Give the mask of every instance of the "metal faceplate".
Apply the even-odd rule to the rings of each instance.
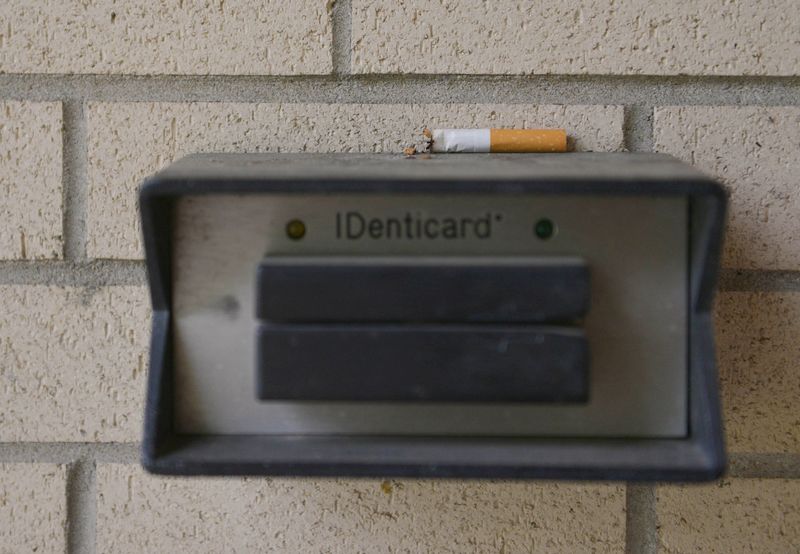
[[[469,194],[257,193],[183,196],[174,203],[172,244],[175,431],[184,434],[494,436],[677,438],[688,435],[688,200],[682,196],[514,194]],[[354,256],[487,257],[576,256],[586,260],[591,272],[591,308],[583,323],[589,343],[589,400],[586,404],[488,403],[405,403],[262,401],[256,395],[256,269],[266,255],[301,256]],[[364,220],[479,220],[489,222],[489,233],[458,229],[455,236],[416,236],[413,232],[391,237],[365,230],[359,238],[350,238],[341,230],[342,218],[354,213]],[[556,233],[546,240],[537,237],[533,226],[544,217],[555,223]],[[288,221],[303,220],[307,231],[301,240],[287,237]],[[381,372],[381,360],[375,360],[375,372]]]

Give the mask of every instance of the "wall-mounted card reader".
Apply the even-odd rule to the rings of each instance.
[[[692,480],[714,478],[724,466],[710,316],[726,199],[718,184],[669,156],[618,154],[432,156],[427,159],[372,155],[211,155],[186,157],[150,179],[141,190],[141,211],[154,315],[143,462],[151,472],[182,474],[399,475],[493,477]]]

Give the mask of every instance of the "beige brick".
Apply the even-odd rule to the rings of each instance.
[[[334,3],[321,0],[305,2],[287,2],[279,0],[132,0],[121,2],[114,0],[4,0],[0,15],[0,73],[161,74],[325,74],[331,71],[331,39],[330,6]]]
[[[491,482],[346,480],[163,478],[144,474],[138,467],[101,464],[98,468],[97,551],[121,553],[192,551],[196,553],[235,552],[458,552],[623,552],[625,532],[625,492],[623,486]]]
[[[615,106],[458,105],[268,104],[195,103],[191,104],[162,103],[90,104],[88,251],[89,257],[135,259],[142,257],[135,191],[143,179],[175,159],[189,153],[218,151],[231,152],[400,152],[403,146],[419,142],[424,126],[514,126],[518,127],[561,126],[568,129],[573,147],[578,150],[622,150],[623,108]]]
[[[139,438],[143,408],[142,400],[146,368],[146,344],[149,333],[149,301],[145,287],[122,286],[97,289],[47,286],[0,285],[0,427],[0,442],[25,441],[134,441]]]
[[[800,4],[795,0],[773,0],[769,2],[733,2],[726,0],[696,0],[692,2],[653,2],[649,0],[589,0],[567,0],[560,2],[526,2],[519,0],[460,0],[416,0],[401,2],[390,0],[353,0],[352,51],[354,72],[367,73],[561,74],[750,75],[797,75],[800,70],[800,40],[796,23],[800,17]]]
[[[0,553],[5,554],[31,552],[38,554],[63,554],[66,550],[66,467],[61,465],[11,463],[13,464],[0,464]]]
[[[800,270],[800,216],[800,189],[797,185],[797,177],[800,172],[800,158],[797,154],[800,143],[800,107],[665,107],[655,109],[654,140],[656,150],[675,155],[722,180],[731,192],[730,212],[723,263],[726,267]]]
[[[800,293],[766,293],[728,292],[719,294],[716,310],[717,344],[728,447],[735,452],[767,452],[800,453],[800,409],[797,404],[800,390],[800,339]]]
[[[672,554],[687,553],[695,554],[747,552],[770,554],[797,552],[800,544],[800,480],[726,479],[714,484],[702,486],[662,487],[657,489],[657,507],[659,552]]]
[[[0,259],[37,259],[62,257],[62,112],[60,103],[39,103],[6,101],[0,103]]]

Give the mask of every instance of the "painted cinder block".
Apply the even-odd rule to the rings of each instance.
[[[714,484],[666,487],[659,487],[656,492],[657,528],[659,552],[673,554],[752,552],[765,553],[784,553],[797,552],[800,541],[800,481],[779,479],[724,479]]]
[[[67,528],[66,465],[30,463],[0,463],[0,553],[10,553],[63,554],[67,547],[66,532]]]
[[[800,410],[797,405],[800,392],[800,372],[797,365],[800,353],[800,292],[723,292],[718,295],[715,316],[719,367],[726,433],[729,449],[734,452],[800,453]]]
[[[656,108],[654,116],[654,147],[658,151],[672,154],[721,180],[730,191],[729,218],[723,261],[725,267],[751,269],[800,270],[800,216],[800,189],[797,185],[797,177],[800,173],[800,157],[796,154],[800,143],[800,107],[685,106]]]
[[[331,44],[331,2],[286,2],[278,0],[229,0],[214,2],[207,0],[130,0],[123,2],[104,0],[85,2],[78,0],[4,0],[1,14],[3,23],[0,27],[0,73],[128,74],[139,75],[273,75],[326,74],[332,71]]]
[[[0,290],[0,437],[0,442],[64,441],[69,442],[131,442],[139,440],[142,422],[144,385],[147,361],[147,341],[150,330],[150,305],[146,288],[136,286],[117,286],[102,288],[31,285],[1,285]]]
[[[526,552],[623,552],[625,536],[625,486],[591,484],[413,480],[246,479],[156,477],[143,473],[139,467],[116,464],[99,464],[97,476],[97,551],[123,553],[189,551],[198,553],[227,551],[258,552]]]
[[[353,0],[352,33],[352,66],[355,73],[478,74],[725,75],[797,75],[800,70],[800,46],[796,24],[800,16],[800,5],[794,0],[773,0],[769,2],[730,2],[723,0],[697,0],[690,2],[652,2],[648,0],[563,0],[555,3],[508,0],[481,1],[417,0],[400,2],[389,0]]]
[[[60,102],[1,101],[0,106],[0,260],[60,259],[63,253],[62,234],[62,110]]]

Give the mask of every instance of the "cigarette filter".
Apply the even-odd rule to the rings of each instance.
[[[434,129],[431,134],[431,152],[468,152],[521,153],[566,152],[567,146],[567,137],[565,129]]]

